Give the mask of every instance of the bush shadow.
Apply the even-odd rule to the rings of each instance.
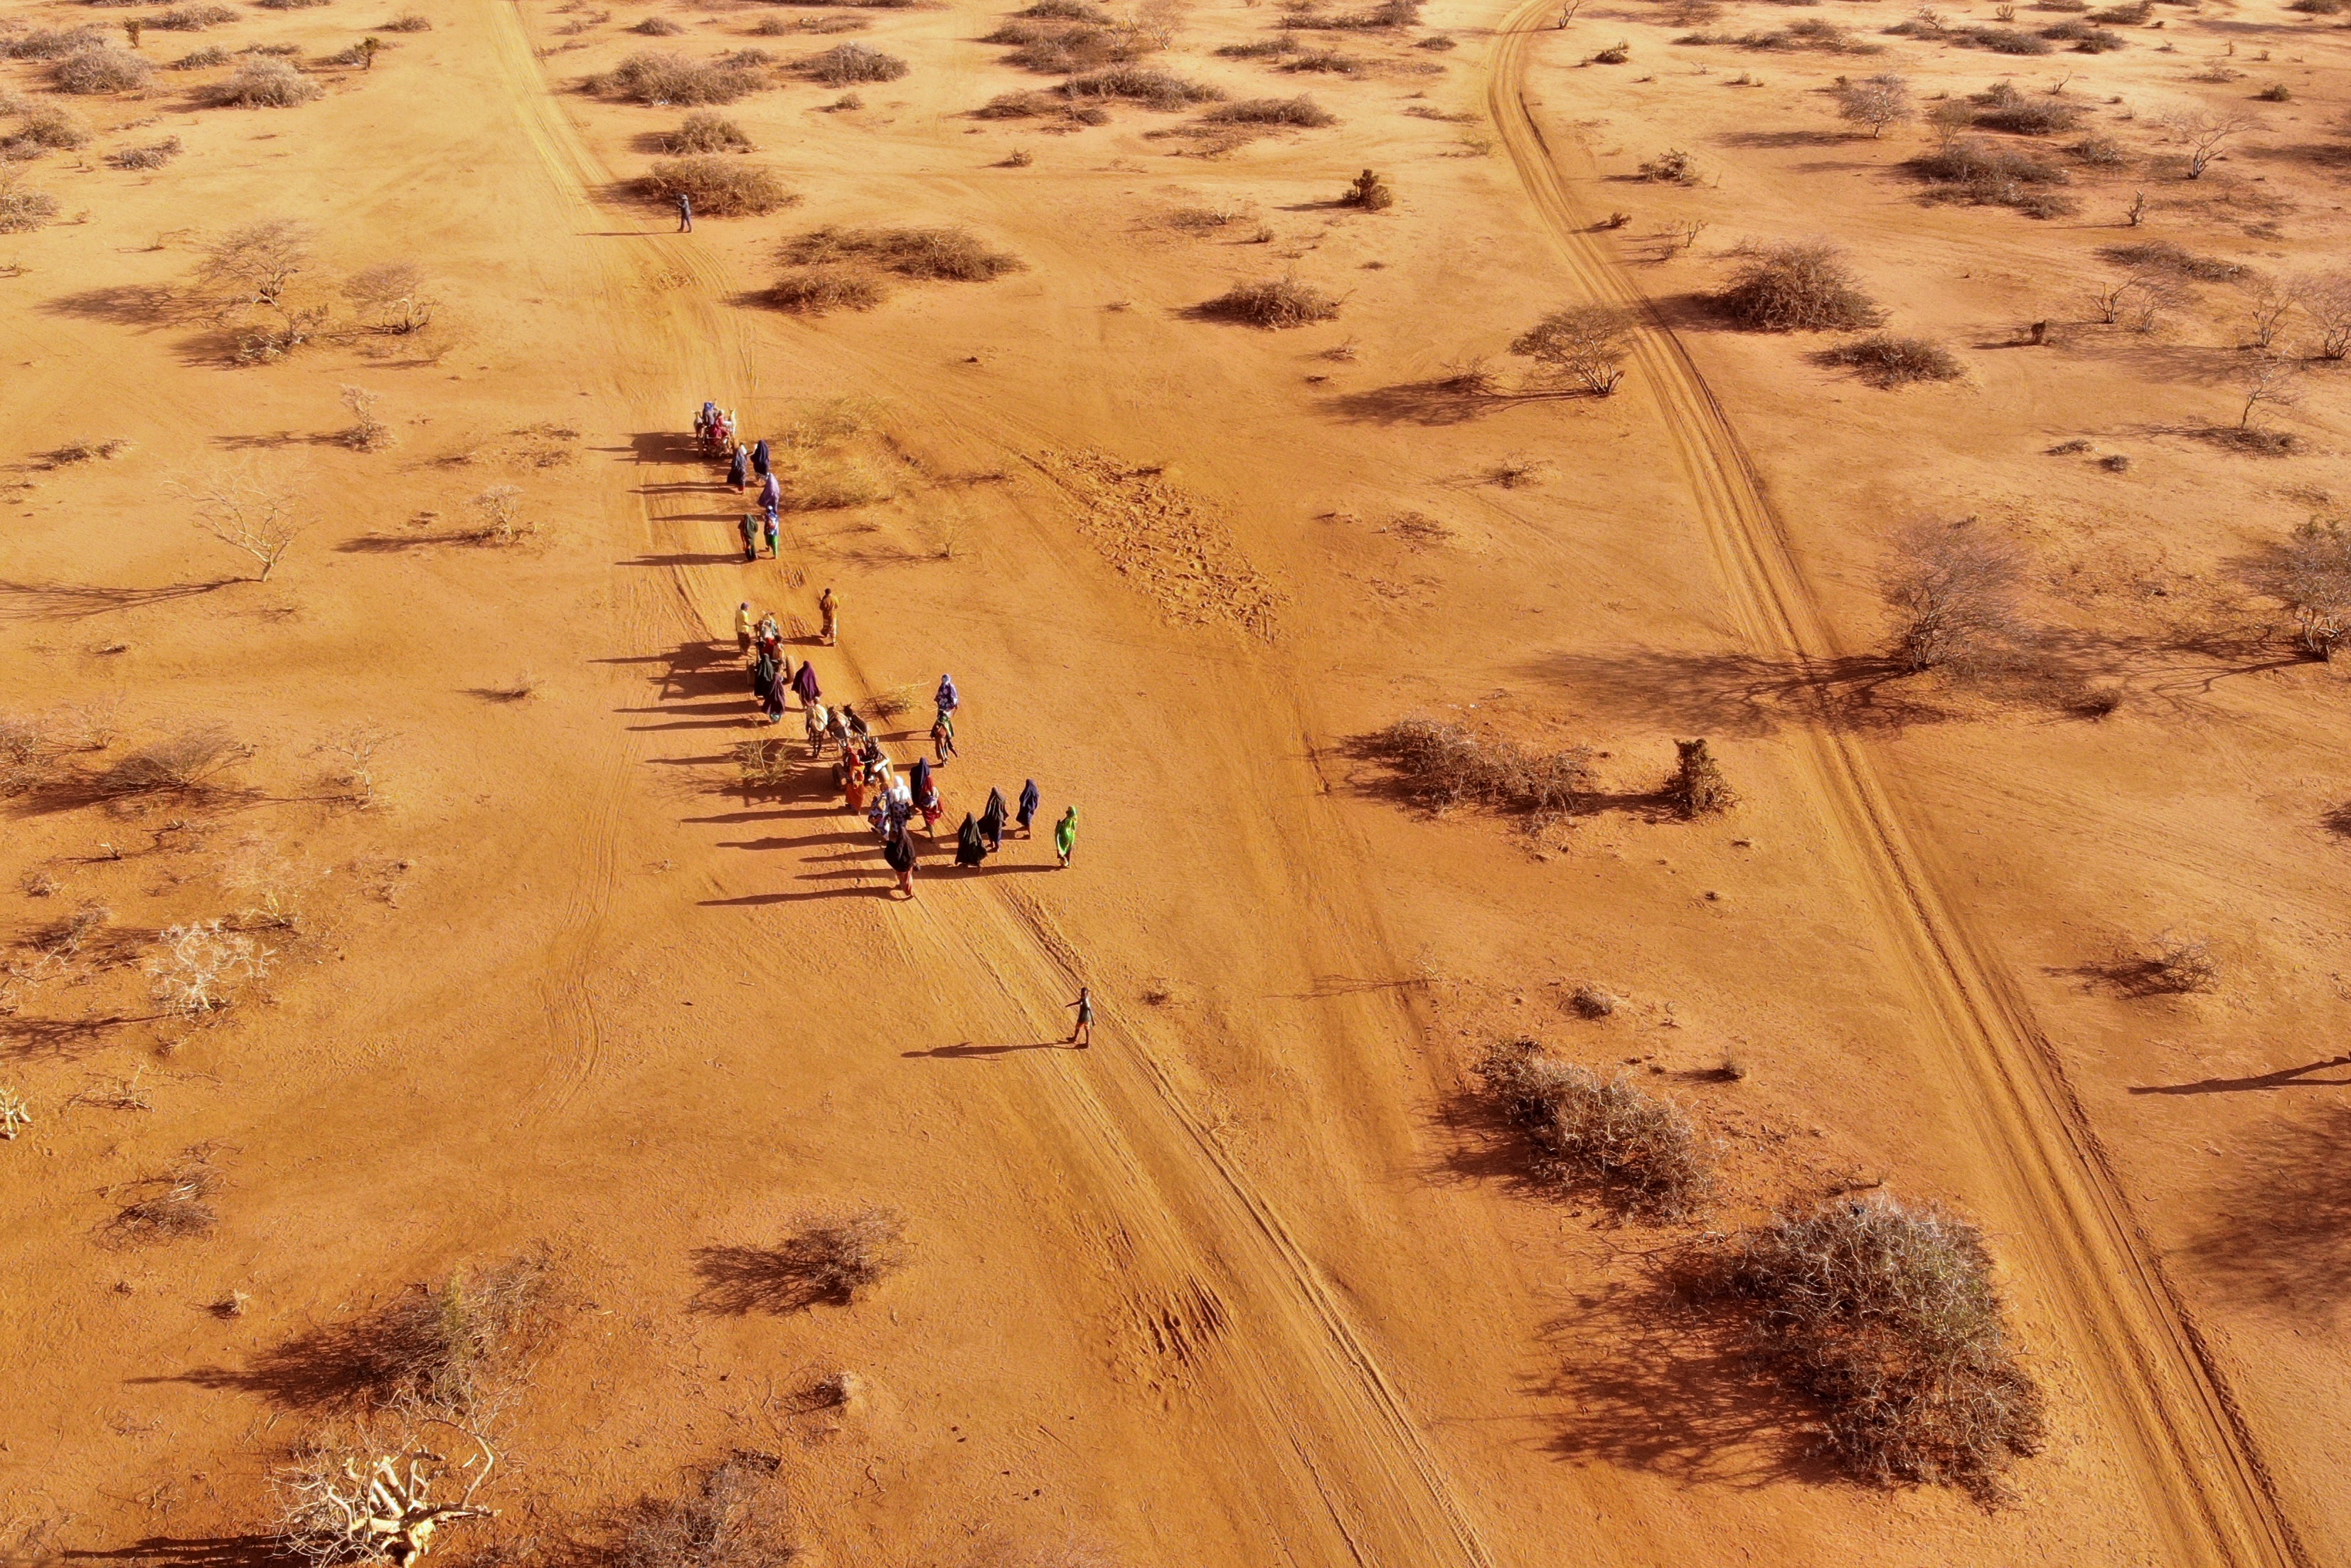
[[[2256,1126],[2245,1134],[2234,1165],[2235,1177],[2217,1194],[2219,1207],[2183,1252],[2218,1288],[2240,1301],[2334,1317],[2351,1295],[2351,1181],[2346,1181],[2344,1150],[2351,1145],[2351,1104],[2335,1103],[2301,1120]]]
[[[839,1284],[836,1260],[820,1238],[802,1233],[771,1248],[739,1245],[698,1247],[692,1255],[694,1270],[703,1282],[691,1305],[695,1312],[726,1316],[743,1316],[757,1312],[785,1315],[823,1305],[849,1305],[854,1296]]]

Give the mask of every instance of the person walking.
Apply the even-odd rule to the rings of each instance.
[[[1076,1013],[1072,1032],[1067,1042],[1079,1050],[1090,1049],[1093,1017],[1090,988],[1081,985],[1080,996],[1075,1002],[1067,1006]]]
[[[816,704],[821,695],[820,688],[811,662],[801,664],[791,685],[801,698],[804,706]]]
[[[738,652],[747,654],[752,643],[754,622],[749,601],[741,601],[736,620],[738,642]]]
[[[767,721],[769,726],[780,724],[784,716],[787,687],[781,680],[773,680],[768,685],[763,705]]]
[[[935,695],[935,701],[939,713],[951,716],[960,706],[959,694],[951,675],[944,674]]]
[[[779,559],[779,518],[777,511],[771,507],[765,514],[764,534],[769,559]]]
[[[751,464],[754,471],[763,478],[771,475],[771,458],[768,440],[761,438],[751,447]]]
[[[1040,807],[1040,797],[1036,782],[1031,779],[1026,781],[1019,798],[1017,822],[1022,837],[1026,839],[1033,836],[1032,822]]]
[[[728,485],[738,495],[742,492],[748,481],[749,470],[749,455],[747,449],[737,444],[734,446],[728,467]]]
[[[819,605],[821,616],[821,641],[824,645],[835,645],[838,630],[838,605],[832,588],[829,586],[822,591]]]
[[[762,648],[752,664],[752,682],[755,694],[764,706],[772,693],[777,692],[780,685],[778,666],[775,659]]]
[[[915,862],[915,851],[910,833],[902,826],[891,837],[884,846],[884,861],[897,875],[896,891],[910,899],[914,896],[912,876]]]
[[[991,788],[982,812],[979,824],[991,854],[1000,851],[1006,819],[1006,804],[999,789]]]
[[[679,221],[678,233],[687,233],[693,231],[693,214],[691,199],[687,193],[679,192],[675,203]]]
[[[1061,869],[1069,868],[1077,838],[1079,809],[1072,803],[1055,829],[1055,843]]]
[[[939,763],[942,767],[949,758],[956,754],[954,726],[951,714],[943,708],[938,713],[929,734]]]
[[[763,476],[758,491],[758,505],[771,516],[776,515],[780,507],[780,481],[778,476],[768,471]]]
[[[973,815],[967,812],[957,832],[956,864],[961,867],[977,867],[983,863],[987,852],[978,825]]]
[[[758,514],[747,513],[742,517],[738,528],[743,544],[745,561],[756,561],[759,523]]]

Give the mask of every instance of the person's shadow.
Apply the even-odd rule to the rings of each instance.
[[[1039,1050],[1077,1050],[1081,1048],[1065,1041],[1056,1040],[991,1045],[978,1045],[967,1041],[927,1050],[902,1051],[903,1058],[977,1059],[991,1058],[1013,1052]]]

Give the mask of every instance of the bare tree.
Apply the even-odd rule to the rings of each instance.
[[[357,385],[344,384],[340,387],[340,401],[356,421],[343,437],[346,444],[360,451],[376,451],[392,444],[393,438],[390,426],[375,413],[383,394]]]
[[[1883,73],[1855,82],[1846,82],[1834,89],[1840,116],[1847,121],[1868,126],[1875,139],[1889,125],[1907,121],[1916,116],[1907,80],[1896,73]]]
[[[2251,298],[2250,320],[2252,333],[2249,346],[2266,351],[2272,349],[2287,319],[2298,308],[2301,303],[2301,286],[2294,281],[2282,282],[2260,277],[2252,282],[2247,289]]]
[[[2351,639],[2351,535],[2341,522],[2312,518],[2295,530],[2283,548],[2278,564],[2276,589],[2295,617],[2298,641],[2305,653],[2330,662]]]
[[[390,335],[412,335],[431,324],[439,303],[428,291],[428,286],[421,268],[411,263],[385,263],[365,268],[347,280],[343,292],[355,307],[371,318],[375,329]]]
[[[216,474],[200,486],[174,486],[193,504],[196,525],[225,544],[245,552],[261,564],[256,580],[266,581],[308,524],[295,517],[296,497],[291,490],[249,475]]]
[[[2317,329],[2316,356],[2322,360],[2341,361],[2351,357],[2351,274],[2338,274],[2304,280],[2299,292],[2303,308]]]
[[[1573,306],[1551,313],[1510,344],[1510,352],[1534,359],[1552,377],[1577,382],[1595,396],[1605,397],[1613,393],[1624,375],[1622,364],[1628,352],[1631,323],[1625,311],[1610,304]]]
[[[201,246],[205,258],[198,272],[198,282],[207,289],[242,303],[274,305],[281,302],[295,276],[308,263],[315,232],[309,225],[290,218],[280,217],[255,221],[232,230]]]
[[[2225,141],[2261,124],[2255,117],[2240,112],[2216,116],[2205,109],[2175,110],[2158,118],[2158,124],[2174,140],[2182,143],[2189,149],[2189,180],[2199,179]]]
[[[2017,604],[2022,576],[2022,554],[2012,546],[1985,534],[1972,517],[1955,524],[1922,519],[1896,531],[1881,587],[1897,624],[1894,661],[1912,672],[1976,664],[2013,643],[2020,631]]]
[[[2240,387],[2243,396],[2238,430],[2252,430],[2255,413],[2263,406],[2290,406],[2300,401],[2299,367],[2287,361],[2265,357],[2250,363],[2240,374]]]

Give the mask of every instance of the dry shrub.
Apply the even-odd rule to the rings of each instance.
[[[730,1313],[797,1312],[820,1304],[850,1306],[909,1260],[904,1216],[893,1208],[871,1206],[839,1214],[816,1216],[773,1247],[718,1247],[701,1249],[695,1264],[705,1281],[704,1303],[709,1310]]]
[[[384,1405],[412,1397],[457,1411],[473,1407],[488,1385],[512,1378],[542,1333],[554,1303],[555,1281],[551,1256],[540,1249],[471,1272],[459,1269],[435,1285],[408,1291],[379,1312],[331,1337],[344,1357],[338,1370],[353,1396]]]
[[[887,293],[881,280],[861,267],[834,264],[787,267],[764,296],[768,304],[796,314],[820,315],[838,309],[871,309],[880,303]]]
[[[736,121],[712,113],[701,112],[688,115],[677,129],[660,138],[661,150],[673,154],[716,153],[750,150],[753,143]]]
[[[110,166],[128,171],[143,171],[163,167],[183,152],[180,138],[170,136],[158,142],[120,150],[108,157]]]
[[[0,160],[19,161],[40,157],[53,151],[69,151],[86,146],[91,139],[91,132],[82,121],[60,106],[50,104],[29,104],[23,110],[16,131],[0,142]]]
[[[799,62],[796,68],[814,79],[833,87],[897,80],[908,75],[910,68],[906,61],[859,42],[844,43]]]
[[[1233,285],[1223,294],[1198,307],[1202,316],[1238,321],[1270,329],[1292,328],[1337,318],[1341,303],[1322,291],[1290,277]]]
[[[2075,52],[2096,54],[2116,51],[2128,46],[2121,35],[2085,20],[2071,19],[2043,29],[2041,37],[2054,41],[2074,43]]]
[[[0,798],[20,795],[51,780],[59,755],[42,722],[37,718],[0,713]]]
[[[132,1184],[146,1193],[121,1208],[108,1228],[118,1240],[131,1244],[154,1243],[208,1236],[218,1225],[218,1214],[211,1201],[221,1186],[221,1174],[210,1160],[211,1148],[201,1145],[183,1151],[163,1173]]]
[[[1590,1190],[1616,1214],[1656,1221],[1681,1220],[1703,1207],[1713,1184],[1711,1155],[1685,1113],[1674,1103],[1646,1093],[1623,1075],[1605,1079],[1587,1068],[1551,1057],[1532,1040],[1522,1039],[1494,1047],[1477,1068],[1482,1089],[1497,1111],[1527,1139],[1533,1179],[1562,1191]]]
[[[2101,258],[2116,265],[2198,281],[2225,282],[2237,280],[2246,270],[2240,264],[2193,253],[2170,241],[2154,241],[2103,246],[2096,252]]]
[[[1727,1303],[1743,1314],[1740,1337],[1759,1364],[1819,1406],[1825,1449],[1850,1473],[1874,1483],[1928,1482],[1956,1485],[1988,1499],[2001,1495],[2001,1474],[2011,1458],[2037,1453],[2043,1436],[2043,1396],[2009,1340],[1990,1254],[1977,1228],[1938,1207],[1879,1197],[1836,1199],[1725,1236],[1705,1238],[1684,1257],[1677,1270],[1686,1290],[1698,1300]]]
[[[1417,716],[1399,719],[1366,739],[1364,749],[1393,768],[1403,791],[1418,804],[1441,810],[1461,803],[1479,803],[1541,815],[1569,810],[1590,785],[1590,751],[1580,747],[1545,753],[1506,739],[1481,736],[1457,724]]]
[[[2351,640],[2351,533],[2342,522],[2314,517],[2296,528],[2276,553],[2272,587],[2294,617],[2296,640],[2304,653],[2330,662]]]
[[[1291,36],[1280,35],[1275,37],[1243,43],[1220,46],[1213,52],[1220,57],[1250,59],[1275,57],[1301,52],[1306,47],[1302,41]]]
[[[2015,28],[1981,26],[1956,29],[1942,35],[1948,41],[1966,47],[1980,47],[1993,52],[2015,56],[2043,56],[2053,52],[2053,46],[2040,37]]]
[[[782,476],[782,508],[791,511],[811,511],[842,509],[864,505],[886,497],[887,488],[868,470],[855,463],[829,461],[805,464]]]
[[[1622,380],[1623,362],[1628,353],[1632,321],[1626,312],[1614,305],[1593,304],[1569,307],[1550,314],[1510,343],[1511,353],[1532,358],[1555,380],[1576,382],[1595,396],[1610,396]]]
[[[1929,199],[1964,201],[1974,204],[2009,206],[2038,219],[2065,215],[2075,210],[2073,202],[2051,187],[2069,183],[2070,176],[2064,169],[2014,148],[1990,145],[1975,139],[1959,138],[1907,161],[1907,170],[1939,187]]]
[[[1257,99],[1218,106],[1203,116],[1209,122],[1280,125],[1318,129],[1338,123],[1337,117],[1315,103],[1310,95],[1302,95],[1289,99]]]
[[[228,65],[235,57],[225,48],[219,46],[207,46],[187,54],[170,63],[168,68],[175,70],[205,69]]]
[[[604,1561],[615,1568],[779,1568],[800,1556],[792,1540],[786,1493],[779,1477],[780,1461],[769,1455],[738,1452],[698,1475],[683,1497],[644,1498],[624,1515]]]
[[[55,217],[60,209],[57,200],[47,193],[24,186],[20,173],[13,170],[0,169],[0,234],[24,233],[37,229]]]
[[[16,35],[0,34],[0,57],[21,59],[56,59],[104,46],[108,34],[97,27],[86,25],[67,28],[36,28]]]
[[[1363,170],[1339,199],[1339,204],[1370,212],[1384,211],[1395,204],[1394,191],[1375,171],[1367,168]]]
[[[209,107],[296,107],[320,98],[324,89],[280,59],[256,58],[239,66],[232,76],[197,89],[197,100]]]
[[[1907,80],[1896,73],[1881,73],[1861,80],[1842,82],[1834,90],[1841,118],[1852,122],[1869,125],[1874,137],[1882,135],[1886,126],[1913,119],[1915,112]]]
[[[1299,53],[1285,60],[1279,68],[1287,72],[1350,75],[1357,74],[1364,65],[1356,58],[1338,51],[1326,49]]]
[[[920,280],[987,281],[1024,267],[1019,256],[991,249],[967,230],[951,226],[893,229],[847,229],[827,226],[795,237],[781,247],[778,259],[786,266],[803,267],[855,264]]]
[[[1832,348],[1820,356],[1823,363],[1856,369],[1865,380],[1884,389],[1922,382],[1958,380],[1964,372],[1960,362],[1949,350],[1929,340],[1880,331]]]
[[[688,30],[681,25],[665,17],[656,16],[644,18],[627,30],[646,37],[677,37]]]
[[[280,11],[314,8],[330,4],[332,0],[254,0],[263,9]]]
[[[190,4],[172,6],[150,15],[144,19],[144,26],[165,31],[199,31],[210,26],[235,21],[239,15],[233,8],[216,4]]]
[[[1676,771],[1664,789],[1665,797],[1685,819],[1723,813],[1737,804],[1739,798],[1727,780],[1704,738],[1677,741],[1677,756]]]
[[[152,66],[141,57],[111,47],[100,46],[84,48],[53,63],[49,70],[51,84],[62,92],[83,95],[106,94],[133,91],[144,87],[152,74]]]
[[[631,55],[611,72],[588,79],[590,90],[649,105],[696,106],[731,103],[770,84],[768,72],[756,64],[733,61],[696,62],[673,53],[646,52]]]
[[[2003,80],[1972,100],[1982,106],[1973,119],[1978,126],[2033,137],[2078,130],[2087,111],[2068,100],[2046,94],[2028,95],[2021,92],[2011,83]]]
[[[673,202],[680,193],[689,196],[697,215],[729,216],[763,214],[797,203],[800,197],[786,189],[771,169],[719,155],[697,155],[657,162],[642,184],[648,196],[658,202]]]
[[[1768,331],[1853,329],[1876,326],[1882,312],[1861,289],[1834,246],[1819,241],[1782,243],[1746,248],[1729,286],[1717,298],[1722,308],[1736,323],[1752,329]]]
[[[110,765],[92,782],[92,790],[102,798],[118,799],[142,794],[198,793],[217,784],[225,771],[252,756],[252,748],[238,741],[224,725],[210,725],[188,728],[170,737],[146,744]]]
[[[1922,518],[1895,532],[1880,587],[1896,624],[1893,660],[1903,669],[1920,671],[1948,667],[1964,672],[1984,666],[2011,653],[2022,634],[2017,605],[2023,578],[2022,556],[2014,547],[1985,533],[1970,517],[1953,525]]]
[[[2126,956],[2114,965],[2113,977],[2124,990],[2133,995],[2179,995],[2209,992],[2218,988],[2220,974],[2219,963],[2205,940],[2182,936],[2167,931],[2154,937],[2144,953]]]
[[[1136,60],[1165,47],[1165,37],[1152,28],[1055,18],[1034,18],[1024,14],[1005,22],[981,41],[1013,47],[1007,62],[1047,74],[1069,74]]]
[[[1220,101],[1226,97],[1221,89],[1176,76],[1163,68],[1127,64],[1117,65],[1073,78],[1063,84],[1063,92],[1073,100],[1116,99],[1137,102],[1153,110],[1174,110],[1201,103]]]
[[[44,459],[52,465],[66,465],[99,459],[110,460],[131,448],[131,443],[126,438],[78,438],[68,441],[43,455]]]
[[[433,30],[433,24],[430,19],[420,14],[411,12],[402,14],[394,19],[381,26],[377,30],[382,32],[400,34],[420,33]]]
[[[346,279],[343,294],[366,319],[371,329],[389,336],[406,337],[419,333],[431,325],[439,306],[421,268],[411,262],[372,264]]]

